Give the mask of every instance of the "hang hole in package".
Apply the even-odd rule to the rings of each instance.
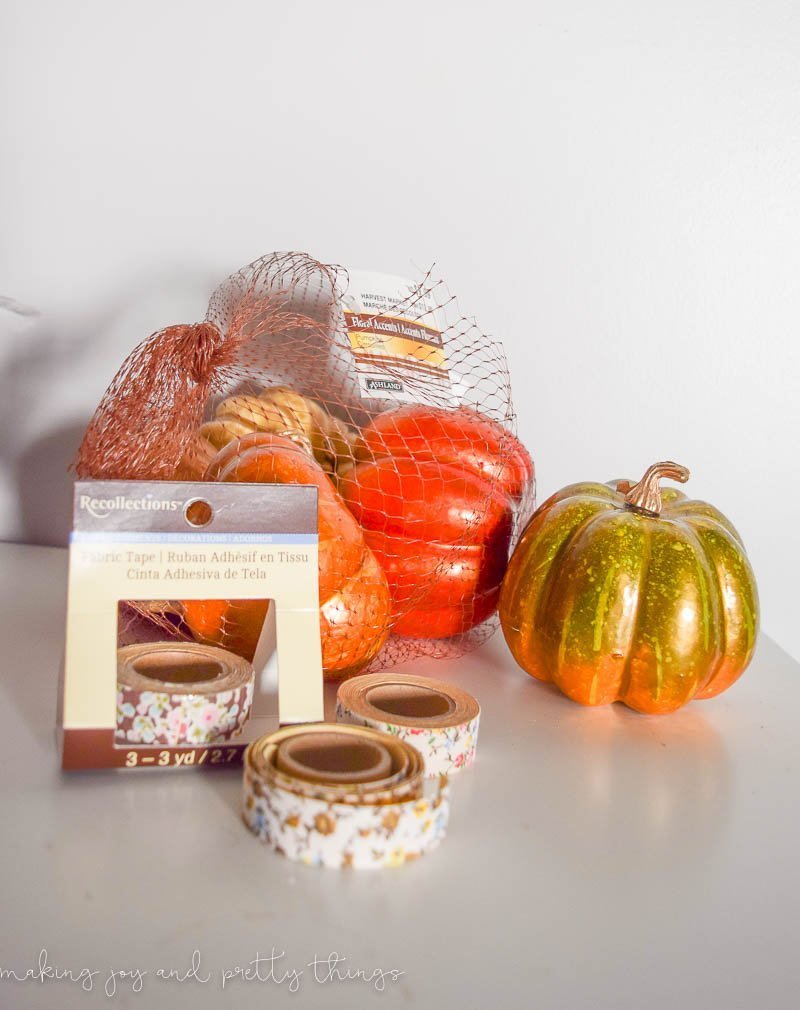
[[[317,489],[306,485],[112,481],[77,481],[70,549],[66,649],[58,710],[63,769],[237,765],[248,743],[281,724],[317,722],[323,719],[323,692],[318,603]]]

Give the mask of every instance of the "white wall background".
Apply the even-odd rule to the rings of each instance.
[[[225,1],[108,3],[103,0],[6,0],[0,8],[0,294],[39,308],[41,319],[17,320],[0,310],[0,449],[6,476],[0,536],[48,541],[65,536],[68,493],[63,467],[92,408],[129,347],[162,324],[201,318],[209,290],[229,272],[272,249],[302,248],[323,259],[397,273],[435,261],[465,310],[506,341],[522,433],[536,457],[542,496],[575,479],[638,475],[656,458],[674,458],[693,468],[692,492],[716,503],[740,526],[760,578],[764,628],[800,658],[797,618],[800,542],[798,457],[800,369],[800,8],[795,2],[729,0],[547,0],[435,3]]]

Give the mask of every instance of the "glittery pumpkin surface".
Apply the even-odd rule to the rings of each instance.
[[[508,570],[500,599],[500,615],[505,637],[518,663],[532,676],[555,684],[571,699],[590,706],[618,701],[644,713],[668,713],[695,698],[711,698],[729,687],[747,667],[754,651],[758,622],[758,601],[754,577],[739,535],[727,519],[710,504],[689,499],[677,489],[663,488],[661,515],[644,515],[626,506],[625,493],[631,482],[573,484],[554,495],[539,508],[522,536]]]

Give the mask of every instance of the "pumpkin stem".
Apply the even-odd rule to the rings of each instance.
[[[630,488],[625,497],[625,506],[644,515],[659,517],[662,507],[660,480],[669,479],[684,483],[689,479],[690,471],[684,466],[668,461],[664,461],[653,464],[649,467],[641,480]]]

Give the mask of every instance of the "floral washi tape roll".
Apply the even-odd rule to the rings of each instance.
[[[116,742],[128,745],[196,746],[225,742],[240,733],[250,714],[254,690],[254,672],[250,663],[235,654],[219,648],[194,643],[166,642],[127,646],[118,650]]]
[[[422,753],[427,777],[450,776],[472,764],[476,750],[480,715],[480,706],[475,698],[454,685],[413,675],[372,674],[357,677],[340,684],[337,697],[336,717],[339,722],[367,726],[409,742]]]
[[[242,813],[246,826],[273,849],[295,861],[337,868],[375,868],[400,865],[437,848],[444,836],[449,813],[449,791],[447,780],[424,780],[422,757],[410,744],[364,727],[319,724],[286,728],[251,743],[245,753]]]

